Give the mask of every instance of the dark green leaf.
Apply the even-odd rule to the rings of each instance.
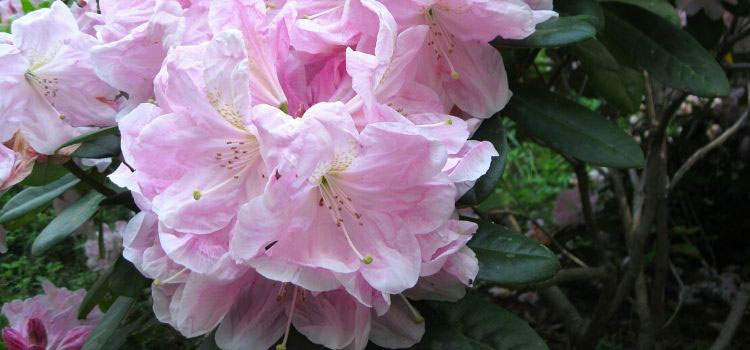
[[[29,13],[35,10],[36,10],[36,6],[29,0],[21,0],[21,4],[23,12],[25,13]]]
[[[132,263],[127,260],[122,256],[119,256],[114,265],[112,272],[109,276],[108,280],[109,288],[115,296],[123,296],[136,297],[142,295],[144,290],[149,284],[149,280],[142,276]]]
[[[559,47],[569,45],[591,38],[596,34],[596,30],[590,22],[591,16],[572,16],[570,17],[555,17],[536,26],[536,31],[528,37],[522,40],[510,40],[499,38],[495,39],[492,44],[498,46],[544,48]]]
[[[681,26],[681,22],[676,10],[667,0],[600,0],[603,2],[619,2],[637,6],[649,11],[665,19],[673,25],[679,27]]]
[[[543,350],[548,349],[547,345],[525,321],[495,304],[486,301],[477,296],[470,294],[463,299],[455,303],[441,302],[426,302],[427,308],[422,308],[427,323],[426,332],[421,342],[414,347],[419,350]]]
[[[618,63],[615,58],[603,44],[596,39],[592,38],[574,45],[566,47],[565,50],[577,57],[586,63],[598,66],[601,68],[616,71],[618,67]]]
[[[204,337],[204,338],[201,342],[197,350],[221,350],[218,346],[215,341],[215,331],[216,333],[215,329],[214,331]]]
[[[4,223],[22,216],[27,213],[47,204],[60,195],[68,189],[76,185],[80,180],[69,174],[47,185],[39,187],[32,187],[25,189],[10,199],[0,211],[0,224]]]
[[[590,64],[584,63],[583,68],[589,76],[589,83],[595,92],[609,103],[616,107],[625,114],[635,113],[639,111],[645,91],[643,76],[637,71],[625,66],[620,66],[614,71]]]
[[[567,155],[595,165],[619,168],[643,167],[644,159],[642,150],[632,137],[596,113],[559,95],[520,84],[513,87],[514,95],[510,103],[503,112],[515,121],[528,134],[544,142],[547,146]]]
[[[629,53],[632,59],[649,72],[651,76],[670,87],[706,97],[728,94],[729,88],[728,80],[719,64],[692,36],[658,16],[637,6],[608,1],[605,5],[606,31],[608,36],[617,40],[610,40],[610,44],[620,46],[622,52]]]
[[[78,228],[92,217],[98,209],[101,202],[105,197],[98,192],[92,191],[65,209],[43,229],[43,231],[37,236],[32,245],[31,251],[33,255],[38,255],[44,252],[69,236]]]
[[[117,135],[119,132],[118,127],[114,126],[116,127],[111,127],[102,129],[83,135],[74,138],[66,142],[57,149],[56,152],[65,147],[76,144],[87,142],[108,135]]]
[[[561,266],[555,254],[544,246],[520,234],[486,221],[481,221],[477,232],[469,244],[476,254],[479,261],[479,270],[478,279],[506,286],[515,286],[541,282],[554,276]]]
[[[51,6],[51,2],[49,1],[44,1],[40,3],[39,2],[38,9],[45,8],[49,8]]]
[[[604,15],[602,9],[597,0],[578,0],[574,1],[566,0],[559,0],[554,2],[554,10],[563,15],[570,16],[580,15],[589,17],[587,19],[598,31],[604,28]]]
[[[106,158],[118,155],[120,152],[120,137],[117,135],[108,134],[83,143],[78,149],[72,153],[71,157],[88,158]]]
[[[69,172],[61,165],[47,161],[47,162],[34,162],[32,173],[19,184],[26,186],[41,186],[46,185],[60,178]]]
[[[644,92],[644,84],[642,75],[637,71],[619,64],[604,44],[595,39],[591,39],[565,49],[581,60],[583,68],[590,78],[589,83],[597,94],[618,108],[624,113],[633,113],[639,110]]]
[[[459,205],[465,206],[476,205],[480,203],[492,194],[504,171],[508,152],[508,147],[505,132],[502,126],[502,122],[500,115],[496,115],[483,123],[474,135],[473,139],[483,141],[488,141],[492,143],[500,156],[493,157],[489,169],[486,174],[478,179],[472,189],[463,195],[459,201]]]
[[[103,300],[109,291],[107,284],[108,278],[112,271],[113,266],[112,266],[101,273],[97,280],[95,282],[88,290],[78,310],[78,319],[85,319],[88,315],[97,305],[101,304]]]
[[[116,333],[119,332],[119,326],[128,314],[128,312],[135,303],[134,299],[127,297],[119,297],[104,315],[102,319],[93,331],[82,349],[83,350],[115,350],[105,346]]]

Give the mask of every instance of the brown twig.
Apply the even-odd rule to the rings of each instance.
[[[693,165],[711,151],[720,146],[735,133],[746,120],[750,111],[750,106],[733,125],[712,141],[699,149],[689,157],[687,161],[680,167],[672,178],[669,187],[670,192],[676,187],[679,182],[690,169]]]
[[[744,283],[740,289],[731,308],[730,312],[725,322],[722,327],[719,335],[709,350],[720,350],[725,349],[729,346],[736,331],[741,322],[744,313],[750,301],[750,283]]]

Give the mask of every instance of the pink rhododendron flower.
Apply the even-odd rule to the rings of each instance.
[[[197,273],[176,263],[161,249],[158,224],[154,215],[148,212],[142,212],[132,219],[123,234],[125,247],[124,256],[130,260],[147,276],[156,279],[152,290],[155,313],[161,321],[171,324],[183,334],[190,337],[207,333],[217,326],[216,341],[221,349],[265,349],[280,341],[284,344],[291,325],[312,341],[333,349],[364,349],[369,339],[382,346],[407,347],[417,343],[424,331],[423,318],[403,299],[394,300],[393,305],[382,317],[358,302],[342,289],[323,292],[312,292],[290,284],[267,279],[245,267],[243,272],[228,280],[217,280],[214,275]]]
[[[59,145],[93,127],[113,125],[116,108],[115,98],[118,92],[97,78],[88,59],[88,50],[97,42],[94,38],[81,32],[69,8],[57,0],[50,8],[37,10],[14,21],[12,25],[12,44],[0,44],[0,65],[4,66],[0,74],[0,85],[4,92],[0,108],[4,138],[18,130],[34,150],[41,154],[53,154]]]
[[[394,15],[400,27],[407,27],[421,24],[429,27],[428,39],[421,50],[420,72],[417,76],[417,80],[429,86],[467,113],[474,117],[487,118],[504,107],[510,97],[507,85],[507,79],[500,54],[487,43],[498,36],[508,39],[522,39],[533,33],[536,25],[556,15],[554,11],[533,9],[523,1],[517,0],[490,1],[484,0],[428,0],[386,0],[382,1]]]
[[[3,341],[9,350],[80,350],[83,346],[101,317],[101,313],[96,307],[83,321],[77,318],[78,309],[86,293],[83,289],[73,292],[63,288],[58,288],[46,280],[42,285],[45,293],[25,300],[15,300],[2,305],[2,314],[9,320],[9,326],[2,330]]]
[[[109,225],[103,225],[100,234],[103,235],[103,251],[100,250],[98,237],[93,237],[87,240],[84,244],[84,249],[87,260],[86,263],[88,267],[94,271],[99,271],[108,268],[120,255],[122,251],[122,233],[125,229],[127,222],[123,221],[118,221],[114,223],[114,230],[111,229]]]
[[[419,251],[415,235],[429,232],[440,226],[452,214],[455,189],[447,177],[440,172],[445,163],[446,155],[441,145],[424,137],[415,127],[405,123],[370,123],[360,134],[342,103],[321,103],[310,108],[301,119],[293,119],[278,110],[265,106],[255,107],[261,142],[270,145],[290,142],[293,146],[279,154],[266,154],[269,169],[275,170],[264,195],[253,200],[241,210],[239,224],[232,241],[232,250],[238,259],[250,261],[267,257],[308,267],[321,268],[340,274],[360,273],[369,284],[383,292],[398,293],[414,285],[419,273]],[[278,130],[292,130],[292,135],[273,135]],[[285,218],[283,212],[297,212],[295,218]],[[265,272],[262,267],[256,266],[261,274]],[[402,152],[403,147],[409,148],[410,152]]]

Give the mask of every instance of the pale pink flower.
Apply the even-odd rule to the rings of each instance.
[[[86,293],[85,289],[72,292],[64,288],[58,288],[48,281],[44,281],[42,285],[45,293],[25,300],[16,300],[3,304],[2,312],[9,322],[9,326],[3,329],[3,340],[9,350],[80,350],[85,343],[94,327],[99,321],[102,315],[97,307],[83,320],[77,319],[78,309]]]
[[[103,14],[106,24],[96,28],[105,42],[92,48],[91,53],[91,60],[99,77],[114,87],[129,94],[126,111],[130,111],[153,96],[154,92],[153,80],[158,72],[167,53],[170,48],[178,45],[182,42],[186,24],[183,9],[177,1],[167,1],[147,7],[148,1],[136,8],[123,10],[119,7],[111,9],[108,1],[103,3]],[[129,11],[140,10],[137,16],[124,18],[119,16],[112,18],[109,12],[114,10]],[[108,32],[122,28],[129,28],[124,35],[114,34]],[[150,14],[143,23],[129,21]]]
[[[498,1],[476,0],[385,0],[385,4],[394,15],[400,27],[404,28],[416,25],[429,25],[428,39],[421,49],[420,73],[417,77],[418,81],[431,87],[447,98],[464,111],[475,117],[486,118],[503,108],[510,97],[507,85],[507,79],[500,54],[487,43],[498,36],[508,39],[522,39],[533,33],[536,25],[557,14],[551,10],[535,10],[521,0],[502,0]]]
[[[103,253],[99,249],[99,239],[95,236],[86,240],[84,244],[84,251],[87,259],[86,263],[89,268],[94,271],[99,271],[108,268],[120,255],[122,251],[122,232],[126,229],[127,222],[123,221],[118,221],[114,223],[114,230],[111,229],[109,225],[103,225],[100,233],[103,237]]]
[[[4,144],[0,143],[0,191],[4,190],[18,183],[31,174],[34,163],[38,158],[46,158],[38,154],[28,145],[20,134],[15,134],[17,135]]]
[[[290,284],[269,280],[239,264],[238,273],[227,279],[217,279],[215,272],[203,274],[175,262],[161,247],[160,235],[156,218],[152,213],[142,212],[132,219],[124,233],[124,256],[148,277],[155,279],[152,291],[156,316],[160,321],[168,323],[188,337],[198,336],[209,332],[217,326],[216,341],[221,349],[265,349],[278,342],[292,325],[312,341],[333,349],[344,348],[363,350],[369,338],[383,347],[398,341],[401,347],[411,346],[419,340],[424,331],[424,325],[418,313],[403,299],[394,300],[393,305],[381,316],[358,302],[342,289],[320,292],[312,292]],[[226,249],[216,248],[214,252],[226,254]],[[382,343],[376,339],[386,339]]]
[[[265,158],[273,175],[262,197],[256,198],[241,208],[238,225],[232,238],[232,253],[271,279],[279,279],[261,263],[270,259],[310,268],[320,268],[333,272],[352,293],[358,274],[377,291],[396,294],[414,285],[419,274],[419,249],[415,235],[429,232],[441,226],[453,211],[454,186],[441,171],[446,159],[445,149],[438,143],[427,139],[414,127],[407,123],[370,123],[360,134],[342,103],[319,103],[307,110],[303,117],[294,119],[268,106],[256,106],[254,111]],[[295,217],[287,217],[288,212],[295,212]]]
[[[97,78],[88,59],[88,50],[97,42],[94,38],[81,32],[68,7],[56,0],[49,9],[40,9],[18,19],[12,23],[13,45],[0,44],[0,63],[3,67],[0,77],[0,85],[4,93],[0,108],[0,118],[3,122],[3,138],[19,130],[28,143],[40,154],[52,154],[58,146],[92,127],[109,126],[114,124],[117,91]]]
[[[405,295],[416,300],[428,300],[457,301],[465,295],[466,286],[472,286],[478,272],[478,262],[473,251],[466,245],[476,231],[478,226],[471,222],[452,219],[438,229],[428,234],[418,236],[422,258],[422,267],[420,273],[420,279],[416,286],[406,291]]]
[[[156,81],[158,107],[148,104],[141,105],[121,120],[123,156],[126,162],[137,171],[133,174],[142,193],[153,202],[153,210],[167,228],[187,233],[205,234],[221,230],[232,223],[241,204],[260,193],[267,176],[260,157],[259,146],[250,118],[249,71],[241,34],[236,31],[226,31],[215,36],[210,42],[196,46],[184,46],[174,49],[167,58],[164,66]]]

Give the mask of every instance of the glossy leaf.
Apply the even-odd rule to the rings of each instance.
[[[592,64],[604,69],[617,70],[618,66],[618,63],[615,57],[607,50],[606,46],[601,43],[597,39],[593,38],[565,48],[565,50],[577,57],[585,63]]]
[[[458,203],[459,206],[465,206],[476,205],[480,203],[492,194],[498,182],[503,175],[508,153],[508,146],[505,132],[502,126],[502,122],[500,115],[496,115],[483,123],[474,135],[473,139],[481,141],[490,141],[498,152],[499,156],[493,157],[489,169],[486,174],[479,178],[471,189],[461,197]]]
[[[117,135],[119,132],[118,127],[114,126],[115,127],[111,127],[98,130],[79,136],[69,140],[59,147],[56,151],[71,145],[78,144],[90,141],[108,135]]]
[[[625,66],[618,66],[615,71],[605,69],[595,66],[584,64],[583,68],[589,76],[589,83],[595,92],[601,97],[625,114],[635,113],[640,110],[641,105],[645,91],[643,76],[637,71]]]
[[[443,302],[427,302],[421,310],[427,321],[426,332],[421,342],[414,347],[419,350],[543,350],[548,349],[547,345],[525,321],[497,305],[469,293],[465,298],[455,303]]]
[[[81,350],[115,350],[106,347],[107,344],[110,340],[118,331],[119,326],[128,314],[128,312],[135,303],[134,299],[127,297],[119,297],[107,311],[100,322],[96,327]]]
[[[118,155],[120,152],[120,137],[117,135],[113,135],[105,135],[89,141],[85,142],[77,149],[72,153],[71,157],[88,158],[93,158],[97,159],[102,158],[106,158]]]
[[[606,33],[617,40],[611,40],[611,44],[620,46],[622,52],[629,53],[632,59],[649,72],[652,77],[667,86],[692,93],[696,95],[708,97],[727,94],[729,90],[728,80],[719,64],[691,35],[656,15],[639,7],[621,3],[611,2],[605,4]]]
[[[47,204],[67,190],[81,181],[71,174],[69,174],[45,186],[27,188],[16,195],[7,202],[0,212],[0,224],[13,220],[22,216]]]
[[[518,85],[513,88],[514,97],[503,112],[513,119],[528,134],[543,142],[549,147],[567,155],[595,165],[619,168],[628,168],[643,167],[644,157],[642,150],[632,137],[596,113],[559,95],[524,85]]]
[[[108,281],[109,288],[115,296],[123,296],[136,297],[143,294],[143,289],[149,285],[149,280],[144,277],[135,267],[132,263],[127,260],[122,256],[119,256],[113,266],[112,272],[109,276]]]
[[[36,238],[32,244],[31,251],[33,255],[38,255],[44,252],[69,236],[78,228],[91,218],[97,211],[101,202],[105,197],[101,194],[95,191],[91,191],[70,206],[65,209],[54,219],[50,222]]]
[[[557,17],[548,20],[536,26],[536,30],[532,35],[522,40],[510,40],[499,38],[494,40],[492,44],[496,46],[524,47],[535,48],[544,48],[559,47],[573,44],[593,37],[596,33],[596,29],[590,22],[590,16],[583,16]]]
[[[578,0],[574,1],[566,0],[555,1],[554,6],[554,10],[563,15],[572,16],[580,15],[587,16],[586,20],[590,22],[597,30],[597,31],[603,29],[604,25],[604,16],[603,11],[597,0]]]
[[[554,276],[561,267],[555,254],[544,246],[519,233],[516,233],[487,221],[482,221],[476,234],[469,244],[476,254],[479,261],[479,273],[476,279],[506,286],[515,286],[541,282]]]
[[[60,178],[69,172],[61,165],[46,161],[48,162],[34,162],[32,173],[25,179],[21,183],[21,185],[28,186],[44,186]]]
[[[97,305],[101,304],[107,295],[109,290],[107,284],[110,275],[112,271],[113,266],[112,266],[101,273],[97,279],[91,287],[87,289],[87,292],[79,307],[77,315],[78,319],[85,319],[88,315]]]
[[[624,3],[640,7],[665,19],[672,24],[678,27],[682,25],[676,9],[666,0],[600,0],[603,2],[617,2]]]

